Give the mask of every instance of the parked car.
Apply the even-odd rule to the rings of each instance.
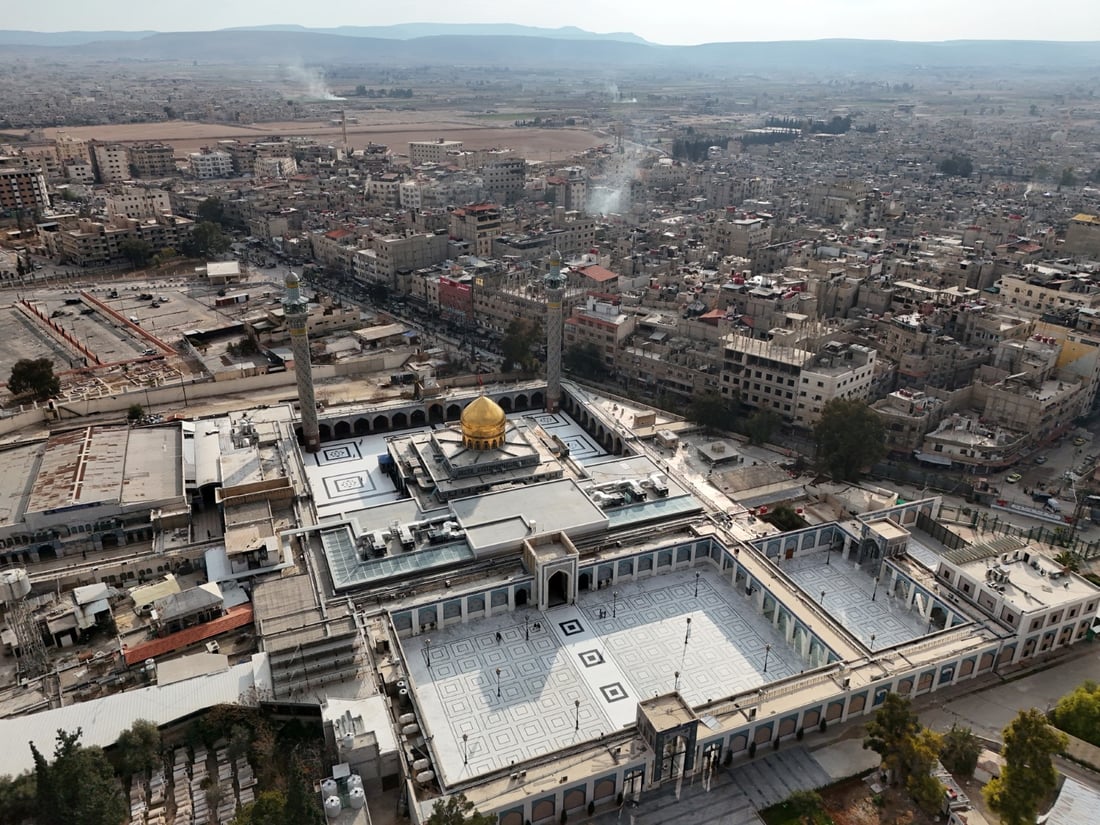
[[[1019,482],[1023,476],[1018,472],[1013,472],[1006,477],[1006,482],[1011,484]]]

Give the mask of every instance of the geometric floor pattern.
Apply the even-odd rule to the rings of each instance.
[[[434,766],[449,783],[593,738],[634,722],[637,700],[678,689],[691,705],[753,688],[801,671],[801,659],[752,605],[713,570],[703,567],[696,589],[695,571],[677,571],[606,590],[582,592],[575,605],[565,605],[543,612],[527,608],[401,640],[408,668],[439,763]]]
[[[779,567],[816,601],[821,601],[821,591],[825,592],[823,606],[843,627],[866,644],[876,649],[888,647],[922,637],[928,633],[928,626],[915,607],[909,608],[889,591],[884,580],[876,590],[873,577],[834,554],[827,566],[820,552],[806,556],[778,562]]]
[[[378,434],[331,442],[325,442],[315,454],[303,453],[303,463],[319,516],[325,517],[350,512],[374,505],[396,500],[399,496],[388,476],[379,469],[378,455],[386,452],[385,435]]]
[[[594,441],[588,433],[565,414],[559,412],[530,414],[523,416],[528,420],[538,424],[550,434],[558,437],[568,447],[570,456],[576,460],[581,462],[605,456],[606,452]]]

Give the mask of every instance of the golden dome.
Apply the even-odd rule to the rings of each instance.
[[[498,404],[487,396],[481,395],[463,410],[460,420],[464,443],[477,449],[483,449],[497,447],[502,443],[506,424],[506,414]]]

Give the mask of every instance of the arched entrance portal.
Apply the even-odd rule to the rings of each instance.
[[[559,570],[550,577],[547,583],[547,607],[553,607],[569,603],[571,594],[570,587],[570,577],[568,573]]]

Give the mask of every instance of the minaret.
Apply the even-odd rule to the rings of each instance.
[[[316,452],[319,448],[320,440],[316,405],[314,393],[307,326],[308,318],[308,301],[301,296],[298,276],[291,270],[285,281],[286,293],[282,301],[287,325],[290,331],[299,403],[301,411],[303,446],[307,452]]]
[[[549,262],[550,270],[543,280],[547,291],[547,375],[546,412],[556,412],[559,406],[561,391],[562,337],[563,320],[562,315],[562,304],[565,282],[565,278],[561,271],[562,260],[560,251],[554,250],[550,256]]]

